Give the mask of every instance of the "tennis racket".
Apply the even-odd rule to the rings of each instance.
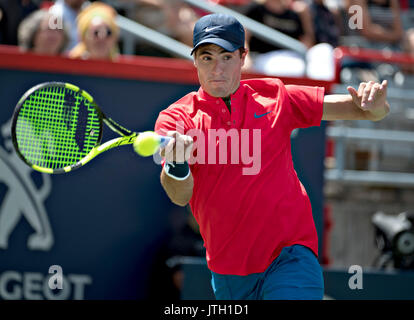
[[[12,123],[12,140],[17,153],[24,162],[37,171],[52,174],[69,172],[84,165],[98,155],[112,148],[124,145],[133,144],[139,133],[130,131],[104,115],[90,94],[72,84],[59,82],[46,82],[38,85],[28,90],[18,102],[14,112]],[[103,124],[121,136],[101,144],[103,129]],[[159,136],[159,146],[165,145],[172,138]]]

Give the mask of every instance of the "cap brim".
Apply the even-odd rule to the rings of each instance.
[[[205,44],[213,44],[217,45],[221,47],[225,50],[230,52],[234,52],[236,50],[240,48],[240,46],[235,45],[226,40],[218,38],[207,38],[209,39],[204,39],[201,41],[192,49],[191,54],[192,55],[193,53],[200,45]]]

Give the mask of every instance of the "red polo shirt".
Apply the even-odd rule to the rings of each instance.
[[[317,256],[318,250],[318,241],[309,198],[294,169],[291,153],[290,135],[293,129],[320,125],[323,109],[324,88],[289,85],[285,85],[278,79],[259,79],[243,80],[235,94],[231,95],[231,114],[222,99],[210,96],[202,88],[185,96],[160,113],[154,129],[161,134],[169,130],[174,130],[194,136],[194,150],[190,166],[194,181],[194,187],[190,205],[195,218],[199,225],[206,249],[208,267],[214,272],[221,274],[244,275],[263,272],[279,254],[283,247],[298,244],[309,247]],[[227,141],[227,148],[220,149]]]

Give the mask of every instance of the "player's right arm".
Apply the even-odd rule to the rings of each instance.
[[[172,202],[177,205],[184,206],[188,204],[192,196],[194,183],[193,177],[189,169],[189,175],[183,180],[178,180],[166,173],[166,163],[161,172],[161,184]],[[163,148],[160,151],[161,156],[168,162],[173,163],[181,163],[188,162],[190,157],[193,145],[193,139],[189,136],[183,135],[175,131],[169,131],[166,135],[174,138]]]

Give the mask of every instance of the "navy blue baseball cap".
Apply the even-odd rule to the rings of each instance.
[[[244,29],[240,22],[232,16],[225,14],[210,14],[199,19],[195,25],[193,33],[193,49],[191,52],[192,55],[196,48],[203,44],[209,43],[218,45],[227,51],[232,52],[244,46],[245,38],[245,34]]]

